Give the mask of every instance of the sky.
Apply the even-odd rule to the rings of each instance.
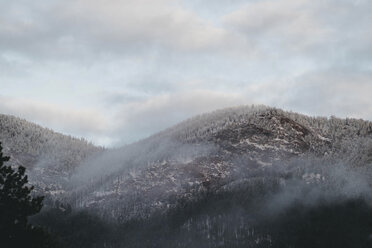
[[[139,140],[195,115],[237,105],[262,104],[315,116],[328,116],[351,117],[372,120],[372,1],[366,0],[145,0],[0,0],[0,113],[14,115],[66,134],[85,138],[97,145],[116,147]]]

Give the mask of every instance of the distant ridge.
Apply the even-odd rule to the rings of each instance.
[[[41,126],[17,117],[9,115],[0,114],[0,140],[3,144],[5,153],[11,156],[12,160],[24,166],[29,169],[31,169],[43,159],[51,169],[56,169],[68,172],[88,156],[103,149],[95,146],[82,138],[75,138],[71,136],[58,133],[48,128],[41,127]]]

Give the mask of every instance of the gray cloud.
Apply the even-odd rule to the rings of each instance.
[[[256,40],[266,52],[275,53],[281,53],[286,56],[305,56],[309,59],[326,60],[326,62],[343,62],[347,63],[346,59],[358,55],[362,57],[366,56],[365,51],[370,51],[368,44],[372,37],[368,27],[372,20],[372,3],[369,1],[338,1],[334,0],[320,1],[301,0],[297,1],[287,0],[274,1],[266,0],[249,3],[244,7],[227,15],[223,19],[225,24],[243,33],[250,38]],[[357,62],[356,59],[350,62]]]
[[[275,57],[278,53],[297,57],[303,53],[310,57],[315,52],[318,56],[327,55],[338,59],[344,56],[355,56],[368,57],[370,44],[372,37],[369,27],[372,5],[369,1],[313,1],[307,0],[251,1],[242,7],[243,1],[220,1],[210,4],[193,1],[187,3],[195,8],[185,8],[183,2],[170,0],[112,1],[94,0],[43,1],[39,0],[31,3],[27,1],[2,1],[1,6],[0,48],[5,51],[15,52],[32,57],[45,57],[71,60],[75,58],[89,60],[97,56],[118,55],[123,56],[143,54],[154,51],[185,53],[195,52],[203,53],[244,55],[248,59],[255,55]],[[207,6],[212,7],[217,24],[198,16],[198,8],[207,9]],[[221,16],[215,13],[225,14],[227,8],[231,13]],[[231,5],[235,8],[226,7]]]
[[[79,134],[87,136],[98,135],[105,131],[109,127],[106,118],[100,113],[94,110],[73,108],[60,107],[56,105],[30,100],[0,96],[0,112],[4,114],[11,114],[32,121],[48,127],[52,127],[56,130],[68,133]]]
[[[181,52],[220,52],[230,47],[226,44],[243,44],[245,43],[234,38],[235,34],[225,29],[215,26],[199,17],[192,11],[182,8],[179,1],[165,0],[158,0],[154,1],[146,0],[106,1],[100,0],[56,1],[47,2],[43,1],[35,1],[31,3],[26,1],[16,2],[3,2],[2,14],[0,33],[1,40],[0,45],[3,50],[12,51],[33,57],[68,59],[84,58],[89,60],[93,57],[119,54],[125,56],[154,49],[167,52],[174,50]],[[13,10],[5,13],[9,9]]]
[[[145,137],[195,115],[231,106],[250,104],[263,104],[300,112],[312,115],[322,115],[326,116],[335,115],[346,117],[352,117],[372,119],[372,104],[370,100],[372,72],[345,71],[345,68],[334,68],[329,70],[309,72],[289,80],[267,82],[254,84],[241,88],[239,92],[233,91],[229,93],[216,90],[208,90],[182,91],[178,93],[164,94],[128,102],[124,102],[119,106],[114,118],[117,122],[113,131],[121,138],[119,142],[129,143],[141,137]]]
[[[303,112],[310,113],[314,115],[336,115],[346,117],[352,117],[368,119],[372,120],[372,104],[370,100],[370,92],[372,92],[372,71],[352,70],[342,67],[340,68],[334,68],[322,71],[309,72],[299,77],[295,80],[296,84],[292,90],[285,94],[285,100],[284,105],[287,107],[294,106]]]
[[[139,138],[143,138],[168,127],[178,122],[191,117],[195,115],[234,105],[239,105],[247,102],[238,94],[232,94],[210,91],[201,91],[191,91],[174,94],[165,94],[152,97],[142,101],[133,102],[121,105],[114,119],[118,120],[116,128],[113,129],[117,136],[122,137],[117,141],[124,143],[129,143]]]

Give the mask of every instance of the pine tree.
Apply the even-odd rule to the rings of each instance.
[[[3,155],[1,143],[0,144],[0,241],[1,247],[53,247],[51,240],[47,234],[40,228],[35,227],[28,223],[28,217],[36,214],[41,210],[42,206],[43,196],[39,196],[35,197],[31,195],[32,190],[34,189],[33,186],[28,186],[28,178],[25,174],[25,168],[21,166],[14,170],[10,165],[5,165],[5,162],[9,161],[9,157]]]

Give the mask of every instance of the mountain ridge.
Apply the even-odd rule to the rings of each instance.
[[[179,124],[171,128],[113,152],[101,160],[96,160],[97,163],[107,163],[112,165],[112,171],[106,166],[97,174],[101,176],[93,181],[91,188],[83,191],[83,200],[80,199],[78,205],[89,207],[109,209],[119,215],[123,212],[129,213],[133,211],[133,216],[141,215],[138,211],[139,206],[144,205],[147,210],[140,210],[146,212],[154,209],[172,206],[175,198],[190,197],[198,192],[212,189],[217,190],[221,185],[236,184],[237,175],[241,174],[240,178],[244,180],[244,176],[274,168],[278,164],[305,157],[323,158],[334,162],[342,158],[354,165],[367,162],[358,151],[360,147],[370,142],[371,128],[371,123],[357,119],[320,118],[310,117],[267,107],[257,109],[253,107],[240,107],[232,115],[230,110],[218,111],[211,115],[201,116]],[[312,180],[317,178],[319,173],[303,172],[304,180]],[[355,147],[352,154],[350,147],[351,143]],[[132,207],[126,206],[128,201]],[[123,210],[116,207],[122,206]],[[83,171],[81,175],[87,174]]]
[[[191,118],[140,141],[120,148],[105,150],[93,146],[85,141],[59,135],[54,132],[13,117],[0,116],[1,138],[9,151],[15,151],[18,143],[24,148],[23,153],[42,154],[49,152],[55,154],[46,159],[42,156],[30,161],[21,157],[19,152],[9,152],[13,158],[29,168],[31,181],[39,191],[51,198],[66,201],[75,207],[95,209],[100,213],[110,212],[112,217],[117,218],[125,213],[127,219],[142,216],[147,216],[157,209],[169,209],[181,198],[191,198],[201,192],[231,187],[254,179],[252,175],[257,174],[259,178],[285,163],[290,164],[299,159],[323,159],[332,162],[343,160],[353,166],[361,166],[372,162],[371,141],[372,123],[364,120],[317,117],[310,117],[300,114],[260,105],[261,106],[244,106],[219,110]],[[311,181],[322,178],[321,173],[307,169],[299,177]],[[36,141],[52,136],[53,142],[46,140],[44,145],[38,145]],[[11,141],[13,128],[20,142]],[[31,140],[36,148],[26,149]],[[12,119],[16,123],[12,128]]]

